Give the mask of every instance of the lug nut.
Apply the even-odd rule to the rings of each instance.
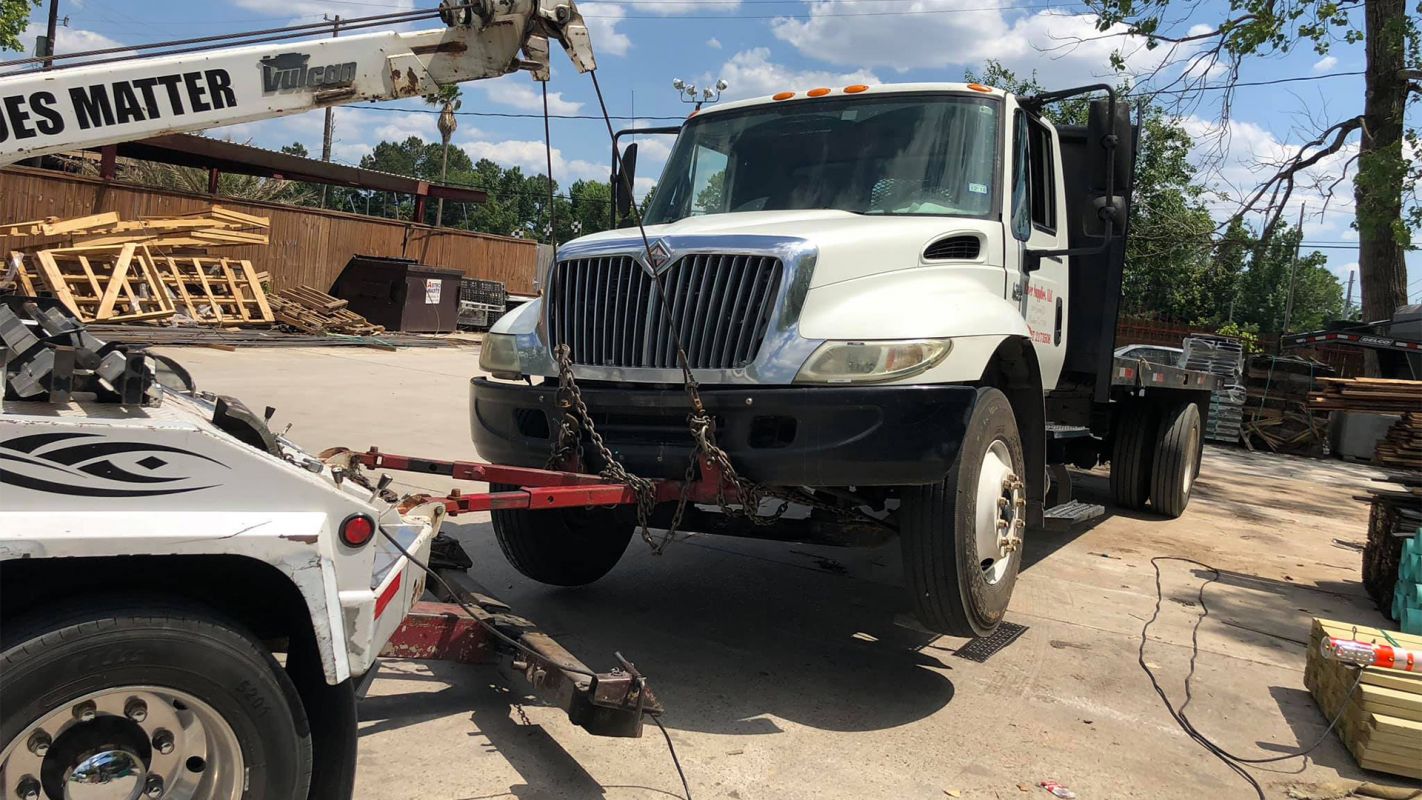
[[[18,782],[15,789],[16,795],[22,800],[39,800],[41,787],[39,783],[32,775],[25,775]]]
[[[154,775],[150,775],[146,781],[144,789],[144,795],[150,798],[159,798],[163,795],[164,789],[163,781],[161,777]]]
[[[85,722],[93,721],[97,714],[97,709],[95,703],[91,701],[85,701],[75,706],[72,713],[75,718]]]
[[[146,719],[147,713],[147,707],[144,701],[135,697],[128,700],[125,706],[125,716],[136,723],[141,723]]]
[[[159,729],[154,735],[152,741],[152,745],[160,754],[167,755],[172,753],[175,745],[173,734],[165,729]]]
[[[28,749],[33,755],[43,758],[47,753],[51,744],[51,738],[44,730],[36,730],[29,738],[27,745]]]

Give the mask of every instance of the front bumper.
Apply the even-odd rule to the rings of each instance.
[[[810,487],[923,485],[942,480],[957,453],[977,395],[973,387],[955,385],[887,386],[701,387],[703,402],[716,421],[718,442],[741,474],[763,484]],[[588,385],[581,388],[592,419],[616,457],[634,474],[658,478],[683,477],[693,447],[687,424],[689,404],[685,393],[679,386],[634,389]],[[496,463],[540,468],[548,460],[560,412],[556,406],[556,386],[528,386],[474,378],[471,382],[471,430],[481,458]],[[591,446],[584,448],[590,470],[600,468]]]

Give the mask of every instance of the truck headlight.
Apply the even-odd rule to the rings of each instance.
[[[497,379],[518,380],[522,378],[521,366],[515,336],[504,334],[485,334],[480,349],[479,368]]]
[[[800,370],[795,379],[797,383],[865,383],[889,381],[921,373],[941,362],[951,349],[951,339],[925,339],[924,340],[827,342],[819,347]]]

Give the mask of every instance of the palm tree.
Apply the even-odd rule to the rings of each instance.
[[[442,140],[442,151],[440,180],[442,184],[446,180],[448,153],[453,134],[457,128],[457,120],[455,113],[461,106],[461,90],[457,84],[442,85],[438,90],[425,95],[423,99],[428,105],[439,107],[438,127]],[[443,197],[437,198],[436,226],[442,225],[443,207]]]

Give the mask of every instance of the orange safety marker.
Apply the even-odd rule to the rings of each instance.
[[[1363,667],[1371,666],[1411,672],[1422,672],[1422,653],[1384,644],[1372,644],[1359,641],[1326,636],[1322,641],[1320,647],[1322,655],[1327,659]]]

